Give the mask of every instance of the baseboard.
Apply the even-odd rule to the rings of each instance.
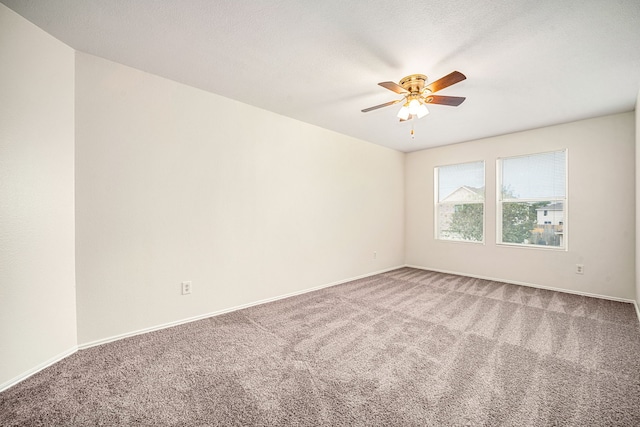
[[[10,380],[0,384],[0,393],[19,383],[25,380],[31,376],[48,367],[77,352],[79,347],[75,346],[51,358],[29,370],[17,376]]]
[[[31,376],[44,369],[81,350],[115,341],[129,337],[163,329],[199,320],[246,308],[279,300],[334,286],[398,269],[403,267],[403,265],[397,266],[330,283],[257,301],[188,318],[126,333],[86,343],[81,344],[55,356],[27,371],[5,382],[0,384],[0,392],[4,391],[13,386],[25,380]]]
[[[457,272],[427,267],[412,265],[404,265],[407,267],[455,275],[475,278],[511,284],[536,288],[584,296],[609,300],[634,304],[640,319],[640,313],[636,304],[635,300],[627,299],[604,295],[578,291],[541,285],[530,283],[503,279]]]
[[[315,291],[349,282],[394,270],[404,267],[403,265],[393,267],[326,284],[265,299],[204,314],[162,324],[101,339],[81,344],[77,348],[81,350],[115,341],[126,338],[143,334],[176,326],[212,317],[254,306],[263,304]]]
[[[299,295],[338,285],[405,267],[413,268],[463,276],[543,289],[580,295],[617,301],[630,303],[634,305],[639,320],[640,322],[640,311],[637,301],[608,296],[539,285],[528,283],[457,272],[406,264],[330,283],[253,302],[184,319],[126,333],[82,344],[71,348],[66,351],[55,356],[6,382],[0,384],[0,393],[21,382],[40,371],[56,363],[80,350],[138,335],[196,321],[215,316]]]

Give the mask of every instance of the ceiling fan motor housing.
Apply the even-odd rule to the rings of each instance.
[[[414,74],[407,76],[400,80],[399,85],[412,94],[420,94],[424,89],[427,80],[427,76],[422,74]]]

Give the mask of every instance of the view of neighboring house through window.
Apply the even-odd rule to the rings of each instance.
[[[567,207],[566,192],[566,150],[498,159],[498,189],[499,199],[498,203],[497,238],[498,243],[562,248],[566,248],[566,211]]]
[[[434,173],[435,188],[436,222],[435,239],[459,241],[484,242],[484,204],[485,196],[484,161],[479,162],[467,163],[436,167]]]

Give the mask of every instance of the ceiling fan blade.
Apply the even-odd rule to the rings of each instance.
[[[363,112],[367,112],[381,108],[388,106],[393,105],[403,100],[395,100],[389,102],[371,107],[361,110]]]
[[[458,106],[467,98],[463,97],[443,96],[434,95],[430,95],[425,98],[425,103],[453,106]]]
[[[396,93],[400,94],[404,94],[409,93],[408,91],[401,86],[393,82],[389,81],[385,82],[383,82],[377,83],[381,86]]]
[[[432,93],[434,93],[443,89],[466,79],[465,75],[457,71],[455,71],[431,83],[424,88]]]

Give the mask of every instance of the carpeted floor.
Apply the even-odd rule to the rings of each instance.
[[[0,394],[0,426],[91,426],[96,425],[237,426],[445,426],[449,425],[562,426],[640,426],[640,330],[633,305],[446,274],[404,268],[373,277],[80,351]]]

